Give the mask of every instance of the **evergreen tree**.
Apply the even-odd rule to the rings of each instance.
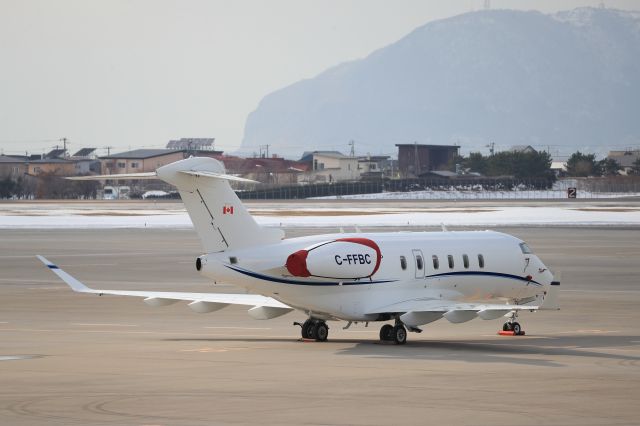
[[[606,158],[598,162],[598,166],[601,176],[613,176],[618,175],[621,168],[620,164],[615,160],[611,158]]]
[[[598,165],[595,159],[595,154],[583,154],[579,151],[577,151],[567,160],[567,173],[569,176],[576,177],[599,176],[600,174]]]

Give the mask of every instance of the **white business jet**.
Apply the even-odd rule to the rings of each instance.
[[[195,259],[196,270],[213,280],[239,286],[254,294],[186,293],[91,289],[41,256],[37,257],[76,292],[141,297],[151,306],[163,306],[187,300],[190,308],[199,313],[213,312],[231,304],[250,306],[248,313],[256,319],[271,319],[295,310],[302,311],[308,318],[301,325],[302,338],[326,341],[329,329],[326,321],[343,320],[350,324],[359,322],[391,321],[380,328],[380,340],[405,344],[408,331],[421,332],[421,326],[443,318],[453,323],[464,323],[477,317],[486,320],[509,317],[502,330],[518,335],[524,333],[516,320],[519,312],[543,309],[557,309],[557,283],[549,270],[524,242],[508,234],[486,231],[456,232],[408,232],[330,234],[284,239],[283,230],[259,226],[238,199],[228,182],[247,180],[226,174],[222,163],[212,158],[192,157],[158,168],[156,172],[119,175],[119,179],[159,178],[177,187],[206,253]],[[93,176],[92,179],[115,179],[111,176]]]

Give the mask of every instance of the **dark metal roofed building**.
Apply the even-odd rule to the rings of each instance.
[[[50,153],[45,154],[44,158],[47,159],[54,159],[64,157],[66,153],[66,149],[54,149],[49,152]]]
[[[416,177],[427,172],[434,170],[447,170],[452,168],[455,156],[458,154],[459,147],[455,145],[435,145],[413,144],[395,144],[398,148],[398,162],[399,172],[402,177]]]
[[[95,148],[82,148],[73,155],[73,157],[88,157],[97,149]]]

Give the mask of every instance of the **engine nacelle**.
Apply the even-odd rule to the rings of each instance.
[[[356,279],[372,277],[379,268],[382,256],[379,246],[372,240],[364,238],[344,238],[316,244],[291,254],[287,259],[285,266],[291,275],[299,277],[316,277],[338,279]]]

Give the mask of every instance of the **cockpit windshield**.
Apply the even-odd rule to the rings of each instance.
[[[520,243],[519,245],[523,254],[533,254],[533,252],[527,244],[523,242],[524,243]]]

